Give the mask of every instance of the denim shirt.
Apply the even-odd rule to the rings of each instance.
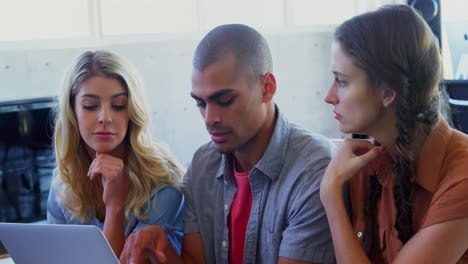
[[[150,199],[151,203],[151,208],[149,212],[149,218],[144,220],[137,218],[133,213],[129,220],[125,222],[125,227],[124,234],[126,239],[132,232],[135,232],[149,225],[159,225],[167,231],[169,241],[180,255],[183,235],[182,228],[183,228],[184,208],[185,203],[183,194],[178,190],[173,187],[164,186],[152,190]],[[82,221],[74,217],[69,210],[66,209],[58,198],[53,184],[50,189],[47,206],[47,224],[61,224],[94,225],[103,230],[104,224],[93,215],[86,221]],[[57,172],[54,170],[55,178]]]
[[[247,227],[244,252],[244,263],[277,263],[279,256],[304,261],[323,263],[335,263],[335,258],[332,240],[325,212],[319,196],[319,188],[321,179],[334,151],[334,145],[324,137],[310,133],[289,122],[277,109],[277,118],[273,135],[263,156],[249,174],[252,193],[252,207]],[[232,156],[219,154],[211,141],[197,150],[185,178],[184,192],[186,200],[186,211],[184,226],[184,233],[201,233],[207,263],[228,263],[229,237],[228,219],[231,205],[237,189],[232,173]]]

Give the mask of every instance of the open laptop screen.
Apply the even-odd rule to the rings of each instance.
[[[118,264],[119,262],[100,229],[95,226],[87,225],[58,225],[36,224],[0,223],[0,240],[15,263],[16,264],[44,263],[53,264],[78,264],[89,263]]]

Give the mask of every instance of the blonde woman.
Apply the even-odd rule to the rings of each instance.
[[[149,126],[149,112],[146,106],[142,87],[133,68],[119,56],[107,51],[88,52],[78,57],[67,74],[60,94],[54,136],[55,151],[57,166],[55,170],[48,200],[47,222],[54,224],[84,224],[95,225],[102,229],[114,252],[118,258],[122,250],[127,236],[148,225],[159,225],[168,231],[168,239],[178,252],[182,237],[184,198],[180,190],[183,172],[180,166],[162,145],[151,138]]]

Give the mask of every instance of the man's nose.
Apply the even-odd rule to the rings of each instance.
[[[204,112],[204,118],[206,126],[210,127],[216,124],[222,123],[221,122],[221,117],[219,111],[219,109],[215,106],[207,104]]]

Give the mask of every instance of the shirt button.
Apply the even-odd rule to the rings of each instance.
[[[363,233],[359,231],[357,234],[358,237],[361,238],[363,234],[361,234]]]
[[[228,183],[225,179],[224,183],[227,187]]]
[[[222,245],[224,249],[225,248],[227,247],[227,242],[226,241],[222,241]]]
[[[227,212],[229,210],[229,206],[230,205],[226,204],[225,203],[224,208]]]

